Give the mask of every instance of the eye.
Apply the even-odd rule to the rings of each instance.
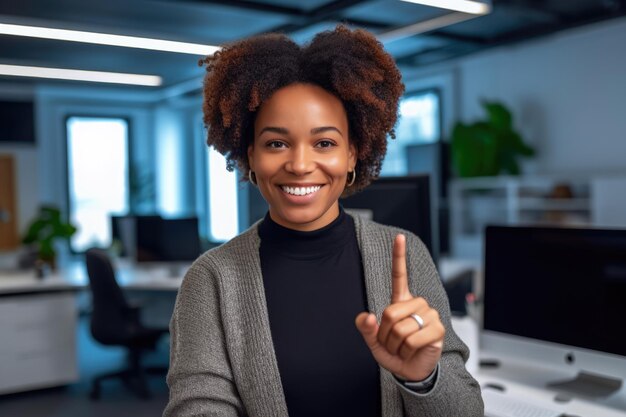
[[[265,146],[272,149],[279,149],[285,147],[286,145],[284,142],[276,140],[272,140],[272,141],[267,142]]]
[[[316,145],[316,147],[325,148],[329,148],[337,145],[332,141],[330,140],[320,140]]]

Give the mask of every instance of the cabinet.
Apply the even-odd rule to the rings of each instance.
[[[586,178],[548,176],[536,177],[504,177],[460,179],[452,180],[449,188],[451,224],[451,249],[454,257],[482,260],[482,238],[485,227],[490,224],[509,225],[542,225],[622,227],[626,226],[626,176],[618,176]]]
[[[0,297],[0,328],[2,332],[0,347],[0,394],[67,384],[78,380],[78,368],[76,358],[76,336],[77,316],[75,296],[73,292],[55,292],[51,293],[17,295],[7,295]]]

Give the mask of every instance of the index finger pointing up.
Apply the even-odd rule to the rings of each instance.
[[[393,247],[392,262],[392,303],[408,300],[412,298],[408,284],[408,277],[406,263],[406,237],[402,234],[398,234],[395,238]]]

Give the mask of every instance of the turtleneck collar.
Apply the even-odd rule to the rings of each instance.
[[[312,231],[298,231],[280,225],[272,220],[268,212],[258,227],[258,233],[263,245],[291,258],[308,259],[317,259],[333,253],[342,248],[355,233],[352,218],[340,207],[340,212],[337,218],[322,228]]]

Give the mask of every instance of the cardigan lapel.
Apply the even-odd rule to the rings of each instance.
[[[234,270],[230,277],[235,279],[223,285],[224,298],[222,302],[228,310],[229,322],[224,324],[228,327],[231,363],[242,400],[250,417],[288,417],[288,413],[272,339],[261,269],[259,251],[260,241],[257,231],[258,222],[232,243],[240,246],[236,252],[242,256],[233,265]]]
[[[384,309],[391,303],[391,266],[393,242],[393,237],[389,237],[386,233],[381,233],[377,224],[361,219],[357,216],[353,216],[354,220],[358,243],[361,253],[368,304],[370,312],[375,314],[379,323]],[[403,416],[402,401],[393,376],[389,371],[380,367],[381,396],[383,417]]]

